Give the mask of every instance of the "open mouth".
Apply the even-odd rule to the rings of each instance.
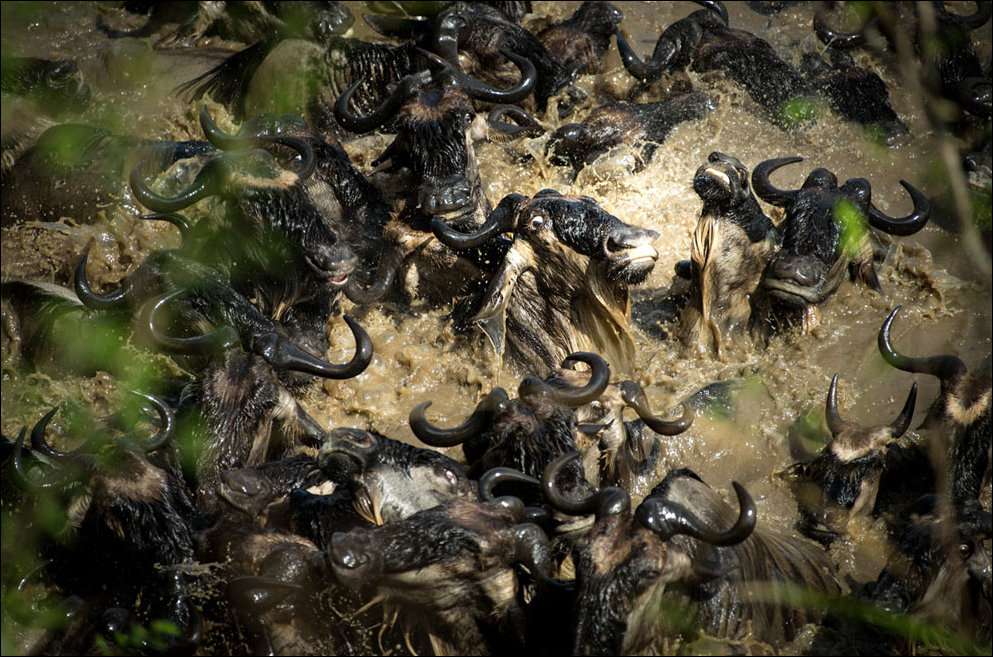
[[[730,188],[731,185],[729,176],[723,172],[718,170],[711,167],[707,167],[704,172],[722,181],[726,187]]]
[[[633,248],[627,249],[620,252],[613,253],[611,258],[617,268],[636,267],[647,266],[650,262],[653,266],[659,257],[657,249],[650,244],[643,244]]]
[[[614,254],[611,260],[611,268],[622,281],[631,284],[642,283],[652,270],[659,257],[658,251],[650,244],[643,244],[636,247]]]

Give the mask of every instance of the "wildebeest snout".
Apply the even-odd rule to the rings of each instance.
[[[422,184],[418,189],[418,204],[422,211],[431,215],[448,213],[470,207],[473,202],[472,188],[468,179],[460,175],[455,175],[436,180],[430,180]]]
[[[660,255],[653,244],[661,237],[658,232],[631,225],[622,225],[611,230],[604,241],[603,246],[604,252],[617,276],[626,283],[635,284],[643,282],[653,268]]]
[[[340,286],[346,283],[350,274],[355,270],[358,264],[358,256],[346,246],[342,244],[327,245],[323,244],[318,244],[308,250],[307,259],[312,267],[325,278],[331,285]]]

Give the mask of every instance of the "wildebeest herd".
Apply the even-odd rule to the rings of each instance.
[[[990,120],[993,108],[989,3],[878,3],[857,16],[841,3],[418,3],[112,3],[3,4],[3,653],[445,654],[824,653],[990,652],[991,632]]]

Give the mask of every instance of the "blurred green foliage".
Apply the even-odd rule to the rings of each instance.
[[[787,100],[778,107],[776,113],[777,122],[787,128],[796,128],[807,124],[815,120],[817,116],[823,114],[825,110],[824,102],[816,97],[802,96]]]
[[[840,237],[837,249],[839,253],[850,259],[858,256],[864,242],[868,229],[867,220],[858,208],[849,200],[845,198],[837,200],[832,210],[833,218],[840,230]]]

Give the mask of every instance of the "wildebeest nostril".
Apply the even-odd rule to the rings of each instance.
[[[772,271],[776,277],[783,280],[791,280],[803,285],[813,285],[817,283],[819,279],[818,269],[813,263],[806,259],[799,259],[794,258],[777,261]]]
[[[606,246],[608,253],[617,253],[621,251],[632,249],[642,246],[652,244],[661,237],[656,231],[650,230],[633,230],[629,228],[623,228],[611,232],[607,239]]]

